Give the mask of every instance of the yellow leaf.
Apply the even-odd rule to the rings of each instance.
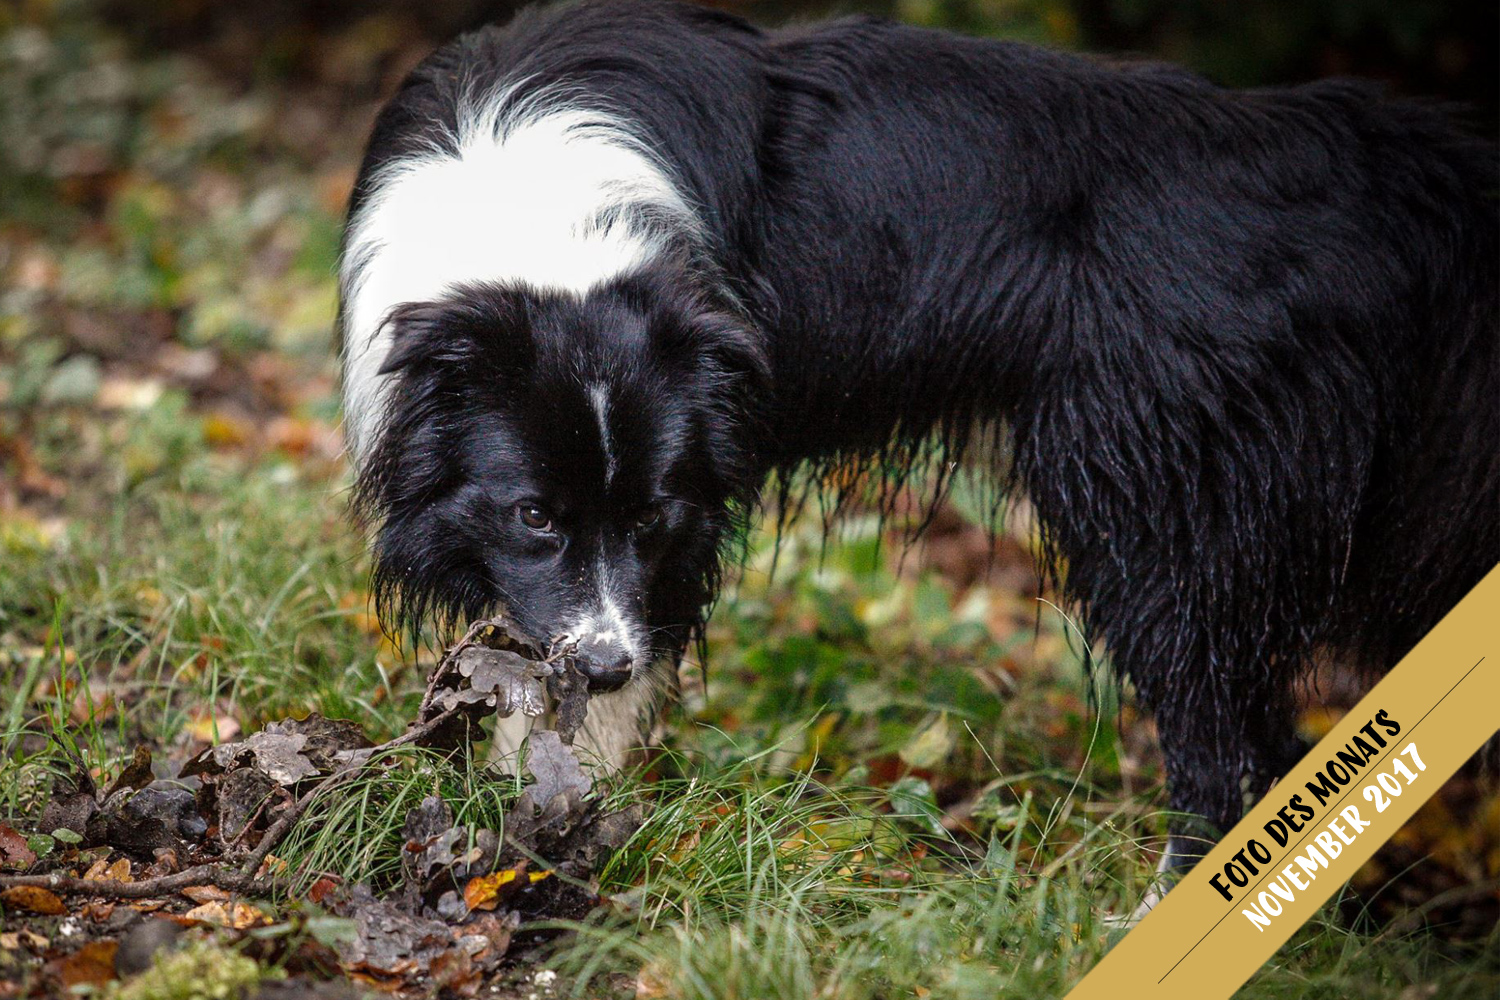
[[[237,417],[224,413],[213,413],[205,419],[203,425],[204,440],[211,448],[230,448],[242,446],[249,440],[252,432],[248,424]]]
[[[515,880],[524,871],[524,864],[516,867],[495,872],[489,875],[473,878],[466,885],[463,893],[464,901],[470,910],[493,910],[497,904],[501,889]]]
[[[121,858],[111,864],[102,858],[93,863],[82,877],[86,880],[99,881],[111,881],[128,882],[133,881],[131,873],[131,864],[128,858]]]
[[[258,880],[274,874],[283,876],[288,870],[288,865],[284,860],[272,854],[268,854],[262,862],[255,876]]]

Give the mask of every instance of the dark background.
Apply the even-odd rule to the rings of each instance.
[[[1066,47],[1140,55],[1182,63],[1221,83],[1236,86],[1293,82],[1331,75],[1355,75],[1388,81],[1395,91],[1454,99],[1470,106],[1478,126],[1494,132],[1500,100],[1497,42],[1500,38],[1500,4],[1428,0],[840,0],[711,0],[712,4],[766,24],[862,11],[919,23]],[[428,46],[460,31],[503,18],[523,4],[500,0],[263,0],[237,4],[220,0],[106,0],[107,15],[142,47],[211,47],[224,71],[249,81],[260,75],[304,74],[325,79],[330,70],[327,39],[356,29],[368,44],[388,48],[392,61],[404,70],[414,47]],[[376,87],[389,82],[381,78],[342,82]]]

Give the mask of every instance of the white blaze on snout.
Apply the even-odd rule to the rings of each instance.
[[[644,640],[642,624],[632,620],[621,608],[611,566],[602,560],[595,566],[596,596],[589,606],[565,631],[565,638],[580,645],[589,644],[618,649],[635,664],[641,663],[647,651],[648,644]]]

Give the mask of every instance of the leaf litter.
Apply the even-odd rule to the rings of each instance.
[[[556,932],[526,929],[531,923],[581,918],[601,902],[593,874],[641,825],[640,807],[608,812],[571,745],[588,709],[587,683],[574,666],[571,647],[543,648],[500,617],[476,621],[436,664],[415,719],[402,736],[376,746],[357,723],[317,715],[272,722],[243,739],[210,747],[188,760],[174,781],[154,779],[150,750],[140,746],[119,778],[101,790],[80,758],[58,776],[39,832],[69,845],[54,856],[39,860],[15,830],[0,830],[0,854],[9,873],[0,877],[7,905],[62,917],[69,897],[87,900],[82,910],[108,921],[90,943],[141,939],[142,919],[261,935],[275,930],[271,916],[242,898],[275,894],[306,882],[273,853],[314,803],[361,774],[393,765],[389,751],[406,745],[473,756],[487,716],[550,716],[555,729],[534,728],[525,748],[523,775],[529,779],[495,830],[457,822],[447,801],[430,794],[404,817],[400,871],[387,885],[345,884],[331,875],[315,879],[305,898],[342,921],[343,931],[324,949],[345,975],[394,995],[474,995],[529,946]],[[109,900],[134,901],[121,914]],[[174,935],[148,935],[171,946]]]

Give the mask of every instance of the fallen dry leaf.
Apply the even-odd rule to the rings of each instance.
[[[239,723],[232,715],[208,713],[195,717],[185,726],[185,730],[195,742],[207,743],[232,741],[242,731]]]
[[[569,660],[563,664],[563,669],[555,671],[546,681],[547,689],[554,702],[553,718],[554,728],[562,743],[571,745],[578,731],[586,720],[589,698],[587,680]]]
[[[123,789],[142,789],[155,780],[152,768],[152,754],[150,748],[143,744],[139,744],[135,748],[130,762],[116,779],[105,789],[104,794],[106,798]]]
[[[115,978],[114,959],[119,946],[115,939],[103,939],[89,942],[67,955],[54,959],[47,963],[47,973],[68,993],[73,987],[84,985],[101,986]]]
[[[50,946],[47,938],[28,929],[23,928],[19,931],[0,933],[0,949],[8,951],[15,951],[23,947],[39,952]]]
[[[251,735],[245,742],[255,754],[255,766],[278,784],[289,785],[318,774],[318,768],[301,752],[307,741],[306,736],[299,734],[285,734],[262,731]]]
[[[575,755],[565,747],[555,732],[543,730],[533,734],[529,741],[525,767],[537,781],[526,790],[534,796],[534,802],[545,807],[555,796],[583,796],[591,790],[592,782],[581,768]]]
[[[373,747],[359,724],[349,720],[326,719],[315,712],[302,719],[290,719],[270,723],[241,742],[224,743],[208,748],[187,762],[178,777],[201,776],[216,777],[220,775],[250,769],[279,785],[287,786],[337,770],[349,763],[355,754]]]
[[[321,905],[340,887],[340,883],[334,879],[325,876],[314,882],[309,888],[307,894],[307,900],[317,905]]]
[[[109,880],[123,882],[133,881],[130,861],[124,857],[112,863],[108,863],[106,859],[100,859],[93,864],[83,876],[84,880],[99,881]]]
[[[471,879],[465,886],[463,893],[464,902],[470,910],[492,910],[497,906],[504,889],[517,881],[524,872],[527,862],[523,861],[515,867],[495,872],[488,875]]]
[[[289,871],[289,867],[284,860],[269,853],[261,863],[255,875],[256,879],[263,879],[275,875],[284,875]]]
[[[54,893],[45,888],[33,886],[13,886],[0,892],[0,899],[7,907],[42,915],[60,915],[67,912],[62,900]]]
[[[0,824],[0,867],[11,870],[24,871],[37,861],[37,856],[30,850],[25,837],[8,825]]]
[[[475,961],[485,966],[490,966],[500,961],[507,953],[514,933],[519,926],[520,920],[516,912],[501,914],[484,913],[453,931],[460,946],[471,949]]]
[[[225,890],[213,885],[186,886],[179,890],[180,894],[196,904],[204,904],[217,901],[222,902],[230,899],[232,895]]]
[[[468,885],[463,886],[463,903],[470,910],[493,910],[506,897],[523,886],[531,886],[550,876],[553,870],[526,872],[526,861],[513,868],[503,868],[495,873],[469,880]]]
[[[445,723],[426,733],[418,744],[441,749],[458,749],[477,737],[483,739],[480,721],[488,715],[508,716],[517,711],[535,718],[546,711],[546,681],[557,671],[571,669],[565,650],[555,650],[551,656],[541,645],[520,633],[504,615],[471,623],[464,639],[446,651],[436,669],[436,691],[419,714],[417,725],[428,725],[441,713],[452,713]]]
[[[150,877],[160,877],[174,873],[179,870],[180,864],[176,850],[172,848],[159,848],[154,851],[154,861],[149,867],[147,873]]]
[[[457,671],[470,682],[467,688],[444,692],[439,699],[443,708],[452,708],[461,703],[481,701],[495,709],[498,716],[507,717],[518,711],[529,717],[540,717],[546,710],[544,679],[551,674],[551,666],[524,657],[510,650],[493,649],[475,645],[462,650],[456,661]]]
[[[271,918],[255,906],[242,902],[230,902],[214,900],[191,909],[181,916],[182,921],[215,925],[240,930],[271,923]]]
[[[507,821],[507,836],[527,838],[546,828],[566,823],[571,816],[580,811],[583,798],[592,788],[592,782],[583,771],[571,749],[564,745],[558,733],[549,729],[533,733],[528,741],[525,768],[536,780],[524,790]]]
[[[387,978],[411,976],[428,966],[433,958],[452,947],[454,942],[447,925],[433,919],[405,914],[388,901],[375,899],[364,886],[357,886],[354,891],[349,909],[356,924],[356,936],[339,946],[340,959],[346,970],[355,974],[364,973],[374,977]]]
[[[82,908],[78,911],[78,915],[98,923],[103,923],[111,918],[118,904],[112,901],[94,900],[84,904]]]

